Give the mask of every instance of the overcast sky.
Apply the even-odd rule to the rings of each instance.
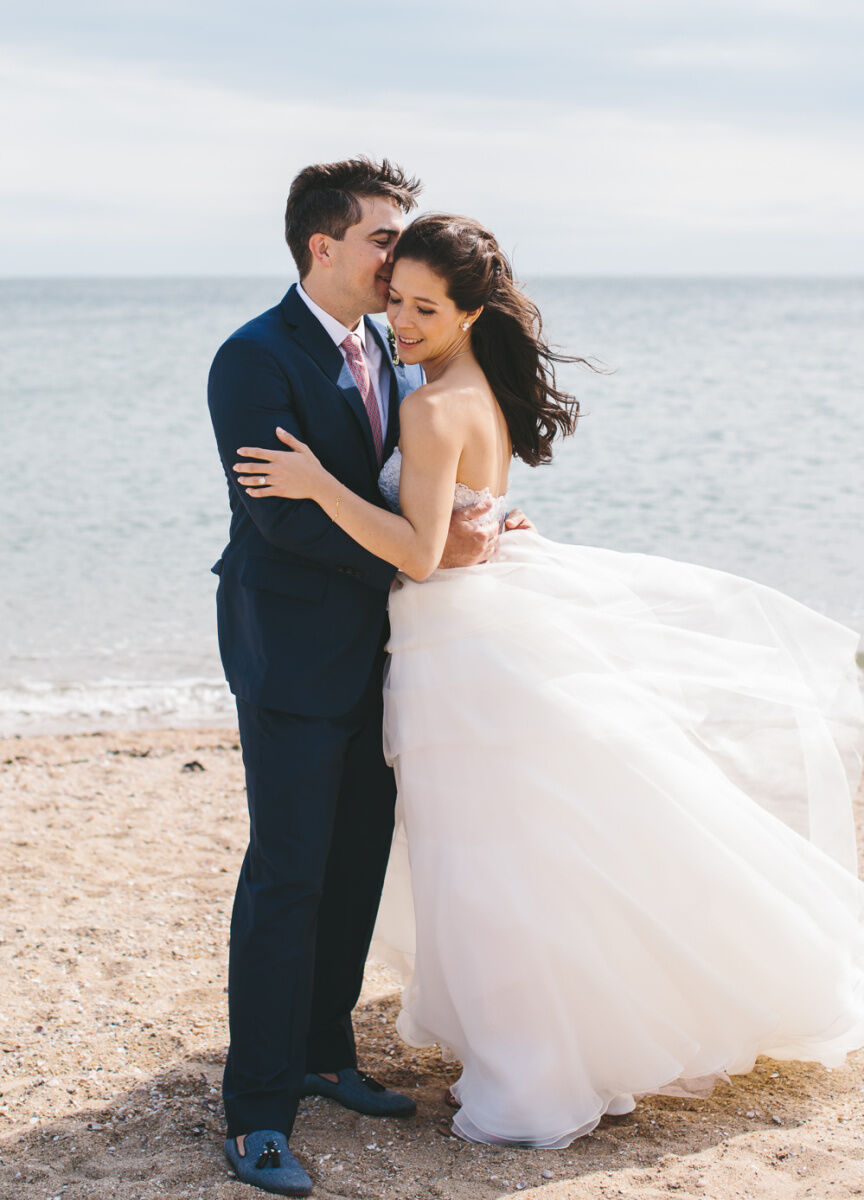
[[[861,84],[864,10],[860,0],[568,0],[437,0],[433,4],[332,2],[182,0],[4,0],[0,75],[0,274],[291,274],[281,228],[285,194],[293,174],[306,163],[362,153],[392,156],[426,181],[422,207],[470,213],[491,227],[524,274],[864,274],[864,88]]]

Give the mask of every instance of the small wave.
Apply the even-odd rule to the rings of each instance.
[[[0,688],[0,736],[42,733],[77,732],[99,729],[140,728],[171,725],[222,724],[234,717],[234,700],[224,680],[193,678],[165,681],[143,681],[106,678],[90,682],[64,683],[28,680],[11,687]]]

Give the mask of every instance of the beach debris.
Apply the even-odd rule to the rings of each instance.
[[[190,772],[188,773],[204,771],[206,768],[197,760],[192,760],[184,764],[181,769],[184,772]]]

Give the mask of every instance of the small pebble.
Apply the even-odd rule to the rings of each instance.
[[[772,1115],[772,1121],[777,1125],[782,1125],[782,1119],[776,1115]]]
[[[553,1172],[547,1168],[541,1171],[541,1176],[546,1179],[550,1179],[553,1178]]]

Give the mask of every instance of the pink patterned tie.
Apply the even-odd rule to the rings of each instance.
[[[363,353],[359,337],[352,332],[341,342],[341,347],[345,352],[347,364],[356,382],[365,406],[369,419],[379,468],[382,464],[383,452],[383,438],[381,420],[377,401]]]

